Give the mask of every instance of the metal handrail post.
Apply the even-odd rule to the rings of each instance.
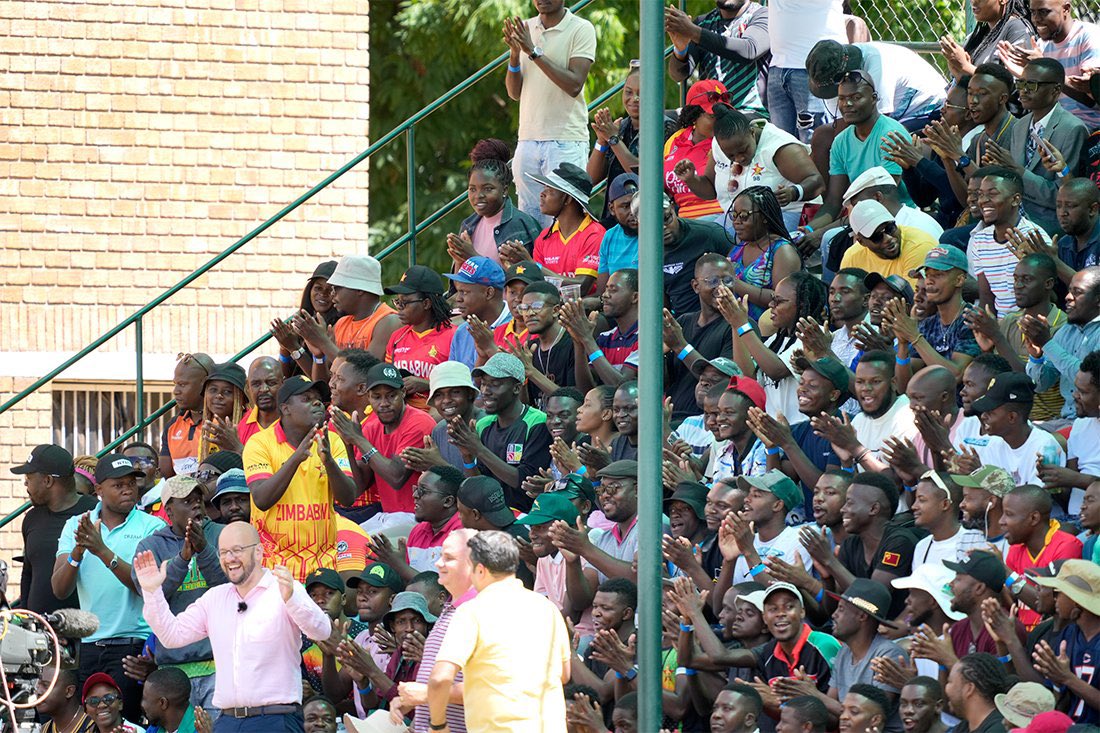
[[[143,370],[143,322],[140,317],[135,320],[135,325],[136,384],[135,424],[139,425],[144,421],[145,411],[144,379]],[[139,439],[144,439],[144,432],[139,435]]]
[[[408,255],[408,263],[410,267],[416,265],[416,239],[417,227],[415,181],[415,125],[409,127],[406,133],[407,161],[406,183],[407,187],[408,225],[409,240]]]

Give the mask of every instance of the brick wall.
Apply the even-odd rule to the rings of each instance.
[[[368,4],[351,0],[96,0],[81,2],[0,0],[0,238],[0,332],[3,336],[0,376],[23,375],[13,353],[74,352],[259,224],[368,145]],[[367,250],[366,165],[347,175],[144,319],[145,349],[162,355],[194,350],[228,355],[260,335],[272,318],[295,308],[306,278],[320,260]],[[0,416],[0,467],[41,440],[42,412]],[[22,499],[22,487],[0,468],[0,510]],[[132,328],[102,347],[132,364]],[[9,534],[0,535],[0,556],[8,556],[13,545]]]

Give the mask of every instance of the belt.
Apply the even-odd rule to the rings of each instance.
[[[99,647],[144,644],[145,640],[146,639],[126,637],[127,638],[112,638],[104,639],[93,642],[84,642]]]
[[[300,704],[276,704],[272,705],[249,707],[226,708],[221,710],[223,714],[238,719],[243,718],[256,717],[268,715],[275,715],[292,714],[300,712],[302,708]]]

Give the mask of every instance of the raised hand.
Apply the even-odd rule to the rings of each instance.
[[[1038,147],[1040,158],[1044,168],[1053,173],[1061,173],[1066,169],[1067,165],[1065,158],[1061,151],[1049,141],[1044,140]]]
[[[576,693],[573,699],[572,705],[567,706],[566,713],[566,723],[570,730],[582,731],[586,733],[607,733],[607,729],[604,724],[604,716],[599,702],[591,700],[588,695],[581,693]]]
[[[1002,166],[1014,169],[1018,171],[1022,171],[1022,166],[1017,162],[1008,149],[999,145],[994,140],[987,140],[984,144],[984,153],[981,160],[982,165],[991,166]]]
[[[887,134],[883,140],[880,147],[886,157],[897,164],[903,169],[907,170],[916,167],[924,158],[919,140],[915,134],[908,135],[895,131]]]
[[[560,437],[556,437],[550,448],[551,457],[554,463],[563,474],[566,474],[578,471],[582,464],[581,460],[577,452],[575,443],[571,446],[566,444]]]
[[[696,558],[690,541],[686,537],[674,538],[669,535],[664,535],[662,538],[662,551],[664,559],[682,570],[686,570],[693,563],[699,563]]]
[[[90,512],[86,512],[79,518],[75,533],[75,538],[77,545],[82,546],[94,556],[101,558],[110,552],[102,537],[101,531],[102,521],[98,519],[93,522]]]
[[[869,323],[861,323],[856,325],[853,331],[853,336],[856,346],[866,353],[873,350],[880,350],[889,351],[893,349],[893,333],[885,334],[879,329]]]
[[[562,552],[564,559],[568,562],[576,561],[578,557],[582,556],[592,546],[582,519],[578,516],[575,528],[560,520],[552,522],[549,531],[551,542]]]
[[[578,456],[592,474],[610,465],[610,448],[598,437],[593,437],[591,442],[587,444],[583,444],[576,447]]]
[[[166,560],[158,566],[156,559],[151,551],[144,551],[136,554],[134,558],[133,567],[139,584],[143,591],[152,593],[161,588],[166,579],[166,570],[170,561]]]
[[[829,441],[839,457],[843,460],[853,460],[862,447],[847,414],[842,412],[840,418],[823,413],[810,418],[811,426],[817,435]]]
[[[964,322],[972,331],[981,349],[987,352],[993,350],[997,339],[1001,334],[997,318],[990,307],[986,304],[985,308],[975,307],[963,311]]]
[[[294,593],[295,581],[288,568],[284,565],[277,565],[271,570],[278,583],[281,596],[284,602],[288,602]]]
[[[1041,230],[1035,229],[1024,232],[1014,227],[1007,230],[1006,234],[1007,240],[1006,246],[1016,257],[1022,259],[1029,254],[1035,253],[1044,254],[1057,258],[1057,247],[1044,239]]]
[[[1046,639],[1037,644],[1033,653],[1034,666],[1041,675],[1056,685],[1062,686],[1074,676],[1067,653],[1067,641],[1062,641],[1057,655]]]
[[[422,659],[424,648],[425,637],[418,631],[413,631],[406,635],[402,642],[402,659],[419,663]]]
[[[924,127],[922,131],[924,141],[942,160],[955,162],[963,156],[962,138],[957,127],[949,125],[944,120],[935,120]]]
[[[981,605],[981,614],[984,625],[992,638],[998,642],[1005,643],[1016,634],[1014,620],[1006,613],[998,598],[986,598]]]
[[[964,75],[967,71],[965,67],[971,63],[971,58],[961,45],[956,42],[951,36],[943,36],[939,42],[941,51],[946,61],[950,73],[957,79]]]
[[[465,421],[460,415],[451,419],[447,429],[449,441],[462,453],[465,462],[470,463],[482,445],[476,430],[476,425],[473,420]]]
[[[465,231],[463,231],[458,234],[449,233],[446,237],[446,244],[448,254],[456,264],[460,266],[466,261],[477,254],[469,234]]]
[[[528,476],[523,482],[521,486],[522,490],[529,496],[534,498],[545,492],[554,481],[552,473],[547,468],[540,468],[539,473]],[[555,440],[561,442],[560,437]],[[562,473],[569,473],[572,471],[565,471]]]
[[[369,549],[377,556],[378,561],[392,566],[396,564],[404,564],[407,551],[407,544],[405,538],[399,538],[396,549],[389,538],[384,534],[377,533],[372,535],[369,540]]]
[[[980,468],[982,463],[980,458],[974,449],[967,445],[963,445],[960,452],[946,453],[943,456],[951,473],[959,475],[972,473]]]
[[[1039,316],[1023,315],[1019,321],[1019,327],[1026,344],[1029,354],[1037,358],[1043,355],[1043,347],[1051,340],[1052,335],[1048,320],[1045,316]]]
[[[597,138],[599,143],[606,146],[610,137],[615,136],[618,131],[618,127],[612,117],[610,111],[606,108],[600,108],[594,115],[593,120],[590,126]]]
[[[425,435],[423,441],[423,448],[416,448],[410,447],[401,451],[400,456],[407,467],[418,472],[423,472],[434,466],[447,464],[430,435]]]
[[[150,655],[144,653],[140,655],[128,655],[123,657],[122,662],[123,671],[126,676],[139,682],[144,682],[145,680],[152,671],[156,670],[158,666],[154,658]]]
[[[501,260],[502,267],[510,267],[531,257],[530,253],[520,240],[508,240],[498,248],[498,256]]]
[[[236,425],[227,417],[221,418],[214,416],[210,419],[203,422],[203,433],[206,440],[224,450],[235,452],[243,452],[243,446],[237,434]]]
[[[918,471],[922,465],[914,444],[907,438],[900,438],[896,436],[891,436],[885,439],[881,452],[883,457],[897,472],[911,475]]]
[[[196,733],[213,733],[213,722],[208,712],[200,706],[195,706],[193,709],[194,714],[195,730]]]
[[[1030,48],[1024,48],[1007,41],[999,41],[997,45],[996,54],[1006,68],[1014,77],[1019,78],[1023,76],[1024,69],[1031,60],[1042,57],[1042,52],[1036,45],[1034,38],[1029,37]]]
[[[821,530],[813,526],[803,525],[799,530],[799,541],[815,563],[825,567],[832,558],[833,552],[829,540]]]
[[[888,302],[884,308],[882,319],[882,327],[891,329],[898,340],[911,344],[916,342],[920,335],[917,320],[906,309],[904,302],[898,298]]]
[[[927,658],[948,668],[952,667],[958,660],[954,652],[949,633],[950,624],[944,624],[942,632],[943,638],[939,637],[926,623],[914,632],[910,646],[910,655],[915,658]]]
[[[275,338],[282,348],[289,352],[297,351],[302,346],[302,342],[295,332],[290,323],[277,318],[271,322],[272,332]]]
[[[792,445],[793,439],[789,423],[783,414],[778,412],[778,418],[774,417],[757,407],[753,407],[749,409],[747,424],[757,437],[769,448],[777,446],[782,447]]]
[[[825,328],[812,317],[799,318],[796,328],[805,355],[810,361],[826,357],[831,351],[832,338]]]
[[[723,317],[731,326],[735,330],[749,322],[748,311],[748,296],[738,299],[726,285],[720,285],[715,290],[715,300],[719,311]]]
[[[883,656],[871,659],[870,664],[874,674],[875,681],[888,686],[900,688],[905,686],[909,680],[918,675],[915,664],[906,664],[904,657],[892,658]]]

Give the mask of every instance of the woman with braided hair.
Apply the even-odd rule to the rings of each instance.
[[[513,152],[503,140],[489,138],[478,141],[470,153],[471,166],[468,176],[468,200],[474,213],[462,221],[459,234],[447,234],[447,250],[455,264],[455,271],[469,258],[478,255],[500,262],[498,250],[505,242],[515,241],[530,251],[535,238],[543,228],[535,218],[515,207],[510,196],[513,181],[510,160]]]
[[[228,362],[214,365],[203,386],[203,426],[199,446],[198,464],[203,464],[212,453],[222,450],[243,453],[243,446],[236,428],[249,404],[246,391],[247,378],[244,369],[235,363]]]
[[[427,399],[430,374],[436,365],[449,360],[451,344],[455,330],[450,318],[450,307],[445,297],[445,285],[441,275],[428,267],[417,265],[406,269],[399,282],[384,289],[386,294],[396,296],[392,302],[403,325],[392,334],[386,349],[384,362],[393,364],[404,376],[406,404],[420,410],[428,411]]]
[[[945,36],[940,39],[941,50],[947,62],[949,72],[958,81],[963,75],[972,74],[978,65],[989,62],[999,62],[996,53],[998,43],[1002,41],[1028,48],[1036,39],[1036,31],[1030,20],[1030,5],[1028,0],[972,0],[973,13],[976,23],[974,30],[961,47],[951,36]]]
[[[790,236],[783,219],[783,214],[773,190],[763,186],[754,186],[741,191],[730,206],[729,216],[737,240],[729,255],[736,279],[729,287],[737,297],[747,297],[749,317],[757,321],[770,303],[773,296],[775,283],[800,269],[802,264],[797,250],[790,242]]]

